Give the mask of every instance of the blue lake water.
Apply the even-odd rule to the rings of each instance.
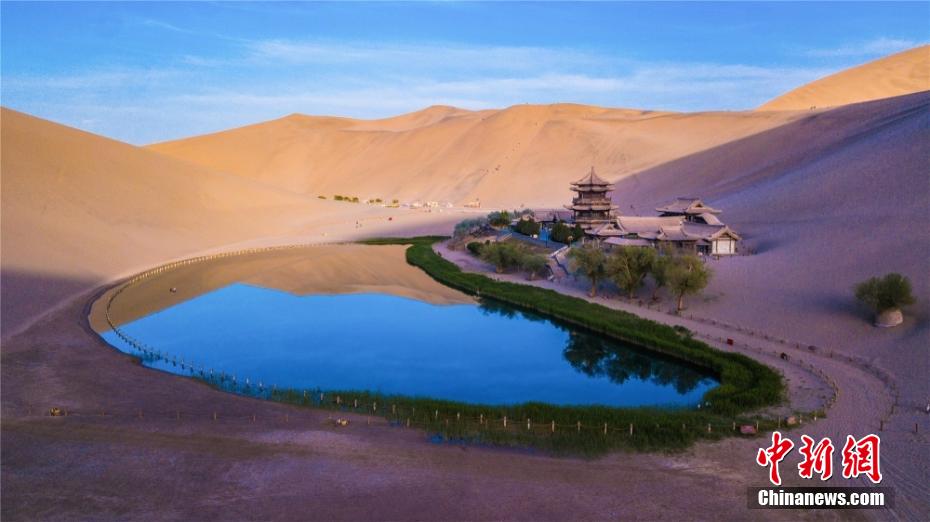
[[[440,305],[384,294],[363,294],[295,296],[286,292],[235,283],[123,325],[122,331],[147,345],[186,362],[269,386],[315,390],[366,390],[394,395],[425,396],[478,404],[500,405],[539,402],[564,405],[652,406],[690,406],[698,403],[705,392],[718,383],[698,369],[495,303]],[[163,359],[142,359],[145,365],[176,373],[187,373]],[[132,354],[131,348],[111,331],[103,335],[110,344]]]

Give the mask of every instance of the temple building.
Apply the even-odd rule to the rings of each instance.
[[[657,247],[667,243],[679,249],[700,254],[720,256],[736,254],[740,236],[719,219],[720,210],[706,205],[701,199],[694,197],[680,197],[666,205],[656,208],[658,216],[621,216],[610,198],[610,192],[615,188],[612,184],[598,177],[592,167],[591,171],[581,179],[572,183],[571,190],[577,193],[571,204],[564,207],[572,212],[572,221],[582,227],[589,238],[596,238],[607,246],[620,245]],[[560,219],[558,212],[553,212],[549,221],[556,221]]]
[[[716,217],[721,211],[708,206],[698,198],[677,198],[674,202],[656,209],[658,216],[618,216],[609,223],[603,224],[589,231],[589,235],[598,239],[607,245],[650,246],[657,247],[663,244],[668,244],[689,252],[708,255],[732,255],[737,253],[737,245],[741,237]]]
[[[614,189],[613,185],[597,176],[593,167],[587,175],[571,184],[571,190],[577,193],[571,204],[564,207],[571,210],[573,215],[573,222],[579,225],[587,231],[600,226],[611,223],[614,219],[613,211],[618,208],[610,201],[609,193]]]

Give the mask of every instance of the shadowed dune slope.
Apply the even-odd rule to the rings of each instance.
[[[757,109],[762,111],[789,110],[808,110],[813,107],[820,108],[837,106],[930,90],[930,45],[925,45],[863,64],[817,80],[786,93],[762,105]]]
[[[190,252],[299,226],[300,218],[325,203],[319,203],[227,174],[221,174],[142,149],[42,120],[12,110],[2,109],[2,303],[4,334],[21,324],[23,320],[71,294],[129,270]]]
[[[700,195],[713,206],[723,209],[722,219],[745,236],[746,246],[757,250],[755,255],[713,262],[717,274],[704,302],[693,303],[697,311],[770,331],[797,332],[797,337],[828,346],[869,348],[866,357],[885,356],[894,361],[922,361],[901,369],[905,374],[918,367],[927,372],[926,341],[930,336],[930,283],[926,260],[930,258],[930,181],[927,168],[927,145],[930,141],[930,93],[922,93],[846,106],[812,114],[793,123],[643,172],[618,183],[614,199],[625,213],[645,213],[675,195]],[[889,331],[871,327],[867,311],[856,306],[851,287],[862,279],[892,271],[898,271],[911,278],[919,303],[909,310],[906,325]]]
[[[604,178],[614,179],[789,122],[800,116],[791,113],[725,112],[685,114],[603,108],[571,104],[520,105],[501,110],[469,111],[448,107],[434,107],[393,118],[372,121],[298,115],[208,135],[151,145],[152,150],[197,164],[310,196],[339,194],[370,198],[467,202],[479,198],[485,206],[561,206],[570,195],[567,184],[580,176],[593,164]]]

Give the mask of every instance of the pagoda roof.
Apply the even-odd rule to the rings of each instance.
[[[656,208],[656,211],[669,214],[687,214],[691,215],[702,214],[717,214],[722,211],[711,207],[704,204],[700,198],[690,197],[678,197],[676,200],[664,206]]]
[[[571,205],[565,205],[566,209],[581,211],[609,211],[616,210],[618,207],[612,204],[608,199],[603,202],[597,202],[575,203]]]
[[[592,166],[588,174],[576,181],[570,184],[577,187],[603,187],[608,189],[612,189],[614,185],[596,175],[594,167]]]

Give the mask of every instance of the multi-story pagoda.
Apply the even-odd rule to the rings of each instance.
[[[571,183],[571,190],[578,194],[573,198],[572,204],[564,206],[573,212],[573,221],[586,230],[610,223],[614,220],[613,212],[618,207],[613,205],[608,194],[614,189],[613,185],[597,176],[592,165],[590,172],[579,180]]]

